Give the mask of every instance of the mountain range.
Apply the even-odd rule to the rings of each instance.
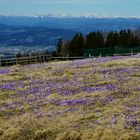
[[[128,29],[128,28],[132,29],[136,29],[140,27],[140,18],[133,18],[113,17],[96,17],[88,15],[80,16],[78,17],[61,15],[54,16],[56,15],[48,15],[46,16],[5,16],[0,16],[0,24],[4,24],[10,26],[30,26],[28,27],[35,26],[39,26],[51,28],[68,29],[84,33],[87,33],[95,30],[106,31],[116,31],[122,29]]]
[[[48,46],[48,48],[52,48],[54,49],[60,37],[61,38],[65,40],[71,39],[74,35],[76,32],[81,33],[84,35],[88,34],[89,32],[96,31],[106,32],[113,31],[118,31],[122,29],[127,29],[136,30],[140,28],[140,18],[135,18],[113,17],[98,17],[92,16],[87,14],[87,15],[75,17],[74,16],[58,15],[36,16],[0,16],[0,50],[2,53],[1,48],[5,48],[8,49],[12,46],[16,47],[18,51],[19,47],[17,46],[22,46],[24,47],[20,47],[20,50],[24,49],[25,47],[30,49],[32,45],[33,46],[38,46],[44,48]]]

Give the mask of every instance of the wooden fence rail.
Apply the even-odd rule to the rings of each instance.
[[[46,62],[54,60],[70,60],[79,59],[83,59],[87,57],[52,57],[48,55],[41,55],[31,56],[31,55],[27,57],[23,57],[7,58],[0,58],[0,67],[4,66],[19,65],[17,64],[23,65],[35,63],[39,63]]]

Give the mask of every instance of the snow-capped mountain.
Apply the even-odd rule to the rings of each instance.
[[[10,26],[30,26],[28,27],[35,26],[39,26],[43,27],[52,28],[67,29],[76,31],[84,33],[87,33],[95,30],[106,31],[113,31],[118,30],[131,28],[129,29],[135,29],[139,28],[140,24],[140,18],[136,17],[131,18],[114,16],[107,16],[97,15],[93,15],[86,13],[88,14],[82,15],[59,15],[55,14],[43,15],[27,16],[23,15],[21,16],[17,15],[11,16],[0,16],[0,24],[4,24]]]

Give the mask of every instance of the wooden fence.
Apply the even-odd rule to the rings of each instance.
[[[51,61],[56,60],[70,60],[79,59],[83,59],[86,57],[54,57],[47,55],[41,55],[31,56],[31,55],[27,57],[22,57],[6,58],[0,58],[0,67],[4,66],[19,65],[17,64],[22,65],[31,64],[35,63],[39,63]]]
[[[69,60],[81,59],[90,58],[94,58],[95,56],[91,56],[91,55],[83,57],[53,57],[49,55],[35,55],[33,56],[31,55],[27,57],[22,57],[6,58],[0,58],[0,67],[7,66],[16,65],[20,64],[18,65],[23,65],[37,63],[47,62],[57,60],[62,60],[60,61]],[[121,56],[119,55],[126,56],[133,55],[133,53],[127,53],[123,54],[115,54],[112,56]],[[96,56],[97,57],[102,57],[102,55],[98,55],[100,56]]]

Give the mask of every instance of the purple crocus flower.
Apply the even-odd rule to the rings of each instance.
[[[0,74],[7,74],[11,71],[9,69],[0,69]]]
[[[6,83],[0,86],[0,89],[11,90],[15,90],[15,87],[13,82],[9,82],[11,83]]]

